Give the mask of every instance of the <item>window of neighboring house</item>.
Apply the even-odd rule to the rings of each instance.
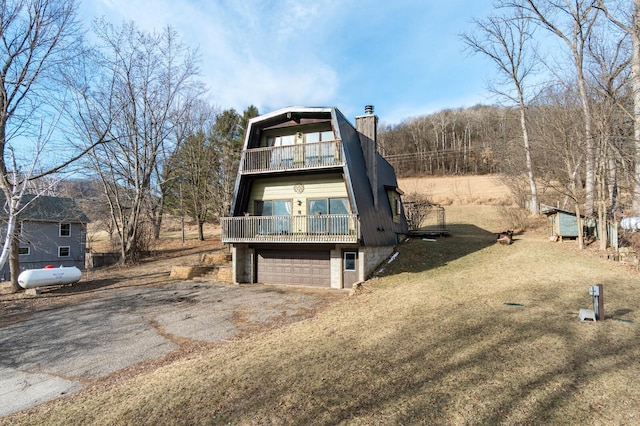
[[[19,255],[23,255],[25,256],[30,255],[30,247],[19,247]]]
[[[68,223],[61,223],[59,229],[59,236],[62,237],[69,237],[70,235],[70,224]]]
[[[288,234],[290,231],[290,222],[291,208],[292,204],[291,200],[260,200],[255,202],[255,214],[258,216],[277,216],[267,220],[261,221],[259,226],[261,234]]]
[[[59,246],[58,249],[58,257],[69,257],[70,255],[70,247],[68,246]]]

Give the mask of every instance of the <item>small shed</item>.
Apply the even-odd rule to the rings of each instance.
[[[543,211],[547,218],[547,234],[550,238],[562,240],[564,238],[578,238],[578,223],[576,213],[556,208],[550,208]],[[583,236],[593,235],[596,227],[593,219],[587,219],[583,216],[581,216],[583,227]]]

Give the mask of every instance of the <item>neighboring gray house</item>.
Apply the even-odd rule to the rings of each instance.
[[[47,265],[60,266],[75,266],[83,270],[85,263],[86,225],[90,220],[80,209],[74,200],[69,198],[46,196],[40,196],[34,199],[33,195],[24,195],[23,204],[30,203],[20,215],[18,223],[18,231],[20,235],[19,261],[21,270],[41,268]],[[8,261],[0,271],[0,278],[4,280],[10,280],[9,266]],[[6,231],[6,215],[3,219],[4,225],[0,234],[2,239],[0,243],[3,244]],[[4,196],[0,201],[4,205]]]
[[[231,244],[234,283],[267,283],[315,286],[337,288],[351,288],[353,284],[367,278],[381,262],[393,253],[396,244],[409,233],[394,169],[376,150],[377,118],[373,113],[373,107],[367,106],[364,115],[357,117],[355,128],[338,109],[331,107],[292,107],[279,110],[250,120],[240,162],[230,217],[221,219],[223,243]]]

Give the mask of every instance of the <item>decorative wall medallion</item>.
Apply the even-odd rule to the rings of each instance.
[[[304,190],[304,185],[302,184],[295,184],[294,187],[294,191],[297,193],[302,193]]]

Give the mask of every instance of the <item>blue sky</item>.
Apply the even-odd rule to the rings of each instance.
[[[89,24],[95,17],[104,16],[115,25],[130,19],[145,31],[159,30],[169,24],[177,31],[186,45],[199,49],[201,57],[201,78],[209,88],[210,101],[221,109],[234,108],[239,111],[254,103],[262,114],[291,105],[316,106],[336,106],[349,118],[363,113],[365,104],[373,104],[382,123],[396,124],[407,118],[431,113],[446,108],[454,108],[494,102],[485,86],[494,71],[486,58],[465,53],[459,34],[472,29],[471,19],[484,17],[492,11],[492,0],[158,0],[80,0],[81,17]]]

